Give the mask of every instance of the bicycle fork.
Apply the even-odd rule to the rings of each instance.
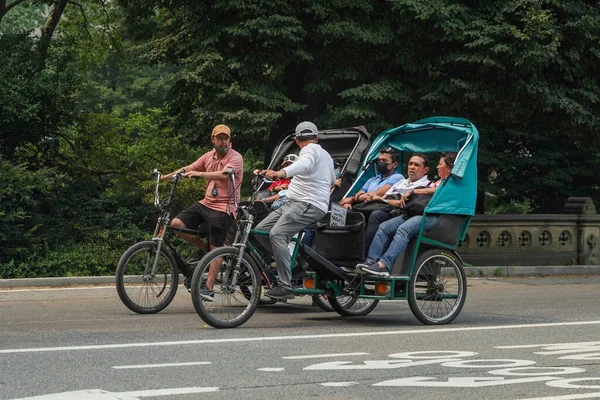
[[[157,242],[156,252],[153,261],[151,255],[148,256],[143,278],[145,281],[155,277],[158,260],[160,256],[161,249],[164,242],[164,237],[166,233],[169,219],[167,215],[166,223],[164,219],[159,220],[154,233],[152,240],[153,241]]]
[[[246,246],[250,233],[252,225],[253,219],[253,215],[248,215],[248,219],[244,225],[243,231],[240,235],[240,231],[237,232],[233,242],[233,247],[238,248],[239,252],[236,262],[233,268],[231,282],[228,288],[229,290],[233,290],[235,287],[240,273],[242,260],[247,246]],[[229,270],[226,271],[224,282],[227,282],[227,275],[229,272]]]

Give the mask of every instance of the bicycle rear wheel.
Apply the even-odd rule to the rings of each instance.
[[[418,320],[427,325],[447,324],[456,318],[460,312],[465,302],[467,289],[467,281],[461,261],[447,250],[437,249],[432,249],[424,252],[417,259],[412,277],[409,284],[408,302],[412,312]]]
[[[178,271],[175,260],[171,254],[166,248],[162,247],[158,258],[155,273],[151,273],[157,253],[158,243],[153,241],[145,241],[134,244],[120,258],[116,271],[116,288],[121,301],[131,310],[140,314],[147,314],[156,313],[164,309],[173,299],[176,293],[179,279]]]
[[[199,262],[192,279],[192,298],[195,309],[201,318],[208,324],[216,328],[234,328],[246,322],[253,314],[257,306],[260,297],[261,279],[253,260],[245,253],[240,264],[235,286],[232,281],[239,254],[239,249],[231,247],[221,247],[211,251]],[[214,286],[209,290],[207,284],[209,278],[211,265],[216,273]]]

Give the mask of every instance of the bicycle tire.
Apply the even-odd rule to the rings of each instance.
[[[232,247],[221,247],[208,252],[199,263],[193,275],[191,289],[193,303],[196,311],[203,321],[213,327],[220,329],[234,328],[243,324],[252,316],[256,309],[260,296],[261,279],[258,270],[251,257],[245,254],[242,259],[237,284],[232,288],[230,284],[233,268],[237,261],[240,249]],[[223,261],[217,276],[213,289],[212,301],[206,294],[206,282],[208,278],[210,264],[219,258]]]
[[[312,295],[313,303],[316,306],[322,310],[326,312],[333,312],[335,311],[333,307],[331,305],[328,300],[328,297],[325,295]]]
[[[364,316],[373,311],[378,304],[380,300],[372,299],[365,299],[357,296],[343,295],[339,296],[328,296],[329,303],[335,312],[342,316]]]
[[[447,324],[456,318],[460,312],[465,302],[467,287],[466,276],[460,259],[446,250],[438,249],[430,249],[421,254],[417,259],[416,266],[410,281],[409,287],[408,300],[411,310],[417,319],[424,324],[431,325]]]
[[[179,281],[179,274],[174,257],[165,247],[161,247],[155,276],[144,275],[144,271],[154,263],[158,243],[153,241],[144,241],[135,244],[125,251],[118,263],[115,276],[117,292],[124,305],[132,311],[141,314],[151,314],[159,312],[169,305],[176,293]]]

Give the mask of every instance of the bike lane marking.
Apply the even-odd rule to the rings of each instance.
[[[135,400],[146,397],[154,397],[193,394],[215,392],[219,391],[219,387],[189,387],[185,388],[179,388],[121,392],[111,392],[98,389],[83,390],[79,391],[57,393],[16,399],[12,400],[97,400]]]
[[[370,355],[370,353],[360,352],[356,352],[358,353],[349,353],[327,354],[308,355],[294,356],[285,356],[281,358],[286,359],[293,360],[296,359],[305,359],[316,358],[337,357],[349,356],[364,355]]]
[[[558,327],[592,325],[600,325],[600,321],[579,321],[575,322],[546,323],[534,324],[510,325],[489,326],[456,328],[435,328],[392,331],[378,331],[364,332],[300,335],[261,337],[250,337],[215,339],[208,339],[177,341],[134,343],[124,343],[100,345],[90,345],[10,349],[0,349],[0,354],[27,353],[43,352],[93,350],[115,349],[156,346],[173,346],[207,344],[234,343],[279,341],[302,340],[337,338],[349,338],[353,337],[407,335],[420,335],[430,333],[447,333],[477,331],[521,329],[526,329],[548,327]]]
[[[577,394],[571,395],[554,396],[546,397],[539,397],[535,398],[519,399],[522,400],[577,400],[581,399],[600,398],[600,392],[596,392],[594,393]]]
[[[130,365],[116,366],[111,367],[114,369],[136,369],[157,368],[170,367],[185,366],[208,365],[213,362],[201,361],[199,362],[189,362],[175,363],[153,364]]]

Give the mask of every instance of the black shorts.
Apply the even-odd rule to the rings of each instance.
[[[176,218],[180,219],[185,224],[186,228],[195,230],[198,226],[204,222],[207,222],[209,234],[209,244],[216,247],[224,246],[227,236],[227,232],[233,223],[233,215],[211,209],[197,202],[179,213]]]

